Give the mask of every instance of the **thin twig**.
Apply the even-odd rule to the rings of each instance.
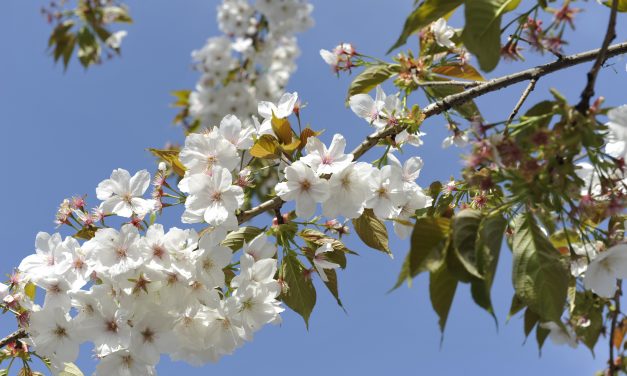
[[[618,316],[620,312],[620,304],[621,288],[622,282],[620,279],[617,283],[617,289],[613,299],[615,303],[615,309],[612,313],[612,317],[611,326],[609,337],[609,364],[608,375],[613,376],[617,375],[618,368],[614,362],[614,343],[613,341],[617,323]]]
[[[532,78],[529,82],[528,86],[526,88],[523,92],[520,98],[516,104],[510,115],[507,120],[506,124],[510,124],[518,113],[518,112],[530,94],[534,89],[537,81],[537,78]]]
[[[443,81],[420,81],[416,76],[412,76],[413,81],[419,86],[429,87],[430,86],[454,86],[458,87],[460,86],[466,88],[477,86],[483,83],[480,81],[457,81],[453,80]]]
[[[603,65],[609,57],[607,53],[611,42],[616,38],[616,30],[615,32],[618,4],[619,0],[613,0],[607,30],[601,47],[598,51],[594,65],[587,74],[587,83],[581,94],[581,99],[575,108],[582,114],[586,114],[589,109],[589,104],[590,100],[594,95],[594,89],[597,77],[600,70]]]
[[[437,115],[453,107],[464,103],[487,93],[499,90],[517,83],[533,79],[537,79],[548,74],[592,60],[599,54],[600,49],[596,49],[587,52],[566,56],[556,61],[508,75],[493,79],[459,93],[447,96],[436,102],[429,105],[422,110],[422,114],[427,118]],[[393,136],[405,130],[406,126],[397,126],[383,129],[370,135],[358,146],[352,152],[355,161],[386,137]],[[274,209],[283,202],[279,197],[275,197],[257,206],[238,215],[238,220],[240,224],[249,220],[266,211]],[[607,58],[622,54],[627,52],[627,42],[611,45],[605,54]]]
[[[28,336],[28,334],[23,330],[25,329],[19,329],[14,332],[10,334],[2,339],[0,339],[0,348],[1,348],[15,341]]]

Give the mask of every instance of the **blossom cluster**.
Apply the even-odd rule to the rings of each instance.
[[[255,113],[258,101],[276,101],[282,93],[291,75],[296,69],[295,60],[300,53],[296,41],[295,34],[304,31],[313,25],[311,14],[313,6],[304,0],[258,0],[251,4],[248,0],[224,0],[218,7],[217,12],[218,26],[225,35],[209,38],[202,48],[193,52],[192,57],[202,75],[194,91],[189,98],[191,115],[200,120],[202,125],[207,126],[217,123],[227,114],[232,114],[246,120]]]
[[[275,276],[277,270],[276,247],[262,234],[245,244],[239,263],[239,274],[235,275],[231,249],[220,244],[221,239],[211,234],[200,236],[193,230],[173,228],[166,232],[160,224],[152,224],[142,236],[134,225],[126,224],[119,229],[105,228],[98,230],[93,238],[81,244],[73,237],[62,238],[59,234],[38,233],[36,243],[36,253],[25,258],[19,266],[20,283],[31,282],[46,291],[42,306],[32,303],[27,330],[32,347],[39,355],[49,357],[56,374],[65,362],[73,362],[77,357],[80,343],[88,341],[93,342],[96,355],[100,360],[96,371],[97,375],[153,375],[161,354],[167,354],[174,360],[182,360],[199,365],[231,353],[252,337],[255,332],[268,323],[278,323],[283,309],[276,299],[281,290]],[[230,271],[230,277],[225,276],[225,271]]]

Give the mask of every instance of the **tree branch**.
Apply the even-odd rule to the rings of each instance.
[[[599,55],[601,48],[581,53],[567,56],[553,62],[487,81],[462,92],[447,96],[429,105],[422,110],[422,114],[427,118],[437,115],[447,110],[490,92],[496,91],[520,82],[531,80],[536,80],[545,75],[592,60]],[[381,140],[387,137],[396,135],[406,129],[405,125],[387,128],[367,136],[365,140],[352,151],[355,161],[373,147]],[[243,223],[268,210],[272,210],[282,204],[282,200],[277,196],[257,206],[238,215],[238,223]],[[605,59],[627,52],[627,41],[608,47],[605,55]]]
[[[615,29],[618,5],[619,0],[613,0],[607,30],[601,47],[598,51],[594,65],[587,74],[587,83],[581,94],[581,99],[576,108],[581,114],[585,114],[588,112],[590,99],[594,96],[594,88],[599,71],[609,56],[607,53],[610,43],[615,39],[616,35]]]
[[[29,335],[23,330],[25,329],[19,329],[2,339],[0,339],[0,348],[4,347],[10,343],[15,341],[19,339],[27,337]]]
[[[528,86],[526,88],[523,92],[519,100],[516,104],[510,115],[507,120],[506,124],[510,124],[513,120],[524,103],[530,94],[534,89],[537,81],[537,78],[532,78],[529,82]]]
[[[537,79],[548,74],[570,67],[592,60],[596,57],[600,50],[599,49],[589,51],[567,56],[554,62],[542,65],[515,73],[490,80],[482,84],[459,93],[450,95],[425,107],[422,112],[426,118],[436,115],[487,93],[499,90],[517,83],[535,78]],[[396,135],[406,128],[402,126],[388,128],[370,135],[356,148],[353,151],[354,158],[357,159],[374,146],[383,138]],[[627,42],[625,42],[609,47],[606,54],[607,58],[627,52]]]
[[[617,375],[618,368],[614,362],[614,337],[616,329],[618,316],[620,312],[620,304],[621,290],[622,282],[619,280],[617,283],[617,289],[615,295],[613,299],[615,303],[615,309],[612,313],[612,318],[610,331],[609,336],[609,362],[608,375],[613,376]]]

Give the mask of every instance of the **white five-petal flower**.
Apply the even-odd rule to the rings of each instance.
[[[148,200],[142,198],[150,184],[150,174],[145,170],[138,171],[135,175],[131,177],[129,171],[122,169],[116,169],[112,173],[110,178],[101,182],[96,189],[97,198],[103,201],[102,205],[103,209],[106,213],[112,213],[124,217],[131,217],[134,213],[141,217],[152,211],[155,206],[154,200]]]

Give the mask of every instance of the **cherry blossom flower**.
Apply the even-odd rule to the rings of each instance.
[[[105,41],[105,42],[110,48],[114,49],[118,49],[121,47],[122,41],[127,35],[127,31],[123,30],[120,30],[110,35]]]
[[[272,258],[276,254],[277,250],[277,246],[268,241],[268,237],[262,233],[254,238],[249,242],[245,242],[242,251],[252,256],[255,261],[258,261],[262,259]]]
[[[63,244],[61,235],[57,233],[52,235],[44,232],[39,232],[36,237],[36,253],[28,256],[22,260],[18,268],[23,273],[25,277],[35,282],[50,275],[57,274],[62,274],[71,267],[68,258],[67,248]]]
[[[239,159],[236,148],[232,143],[228,141],[218,132],[212,132],[203,134],[190,134],[185,141],[185,145],[179,154],[179,158],[182,164],[187,168],[186,177],[193,174],[205,173],[210,171],[217,166],[223,167],[230,171],[238,165]],[[183,189],[186,179],[183,179],[179,185]]]
[[[598,295],[603,297],[612,298],[617,288],[616,281],[617,278],[622,279],[627,278],[627,244],[619,244],[610,248],[606,251],[598,254],[589,264],[586,271],[584,279],[584,286]]]
[[[237,149],[246,150],[253,146],[253,140],[252,136],[254,132],[254,127],[243,127],[241,122],[235,115],[227,115],[222,120],[218,129],[222,137],[234,145]]]
[[[237,228],[237,220],[235,216],[235,211],[244,203],[244,196],[242,187],[232,184],[232,176],[228,170],[220,167],[215,167],[212,171],[210,176],[203,174],[196,174],[189,177],[186,185],[179,187],[184,191],[190,193],[185,203],[185,211],[182,218],[183,223],[197,223],[203,221],[214,227],[221,227],[225,230],[232,230]]]
[[[316,207],[316,203],[322,203],[330,196],[329,183],[325,180],[318,177],[311,168],[301,161],[297,161],[285,168],[285,176],[288,181],[279,183],[275,187],[277,195],[286,201],[296,201],[296,216],[303,218],[309,218],[314,215]]]
[[[101,182],[96,189],[97,198],[103,201],[102,206],[103,210],[108,213],[112,213],[124,217],[131,217],[134,213],[141,217],[152,211],[155,205],[154,200],[143,199],[142,197],[150,184],[150,175],[145,169],[138,172],[131,178],[129,171],[122,169],[116,169],[112,173],[110,178]]]
[[[452,42],[451,39],[455,34],[455,29],[449,26],[444,18],[440,18],[431,25],[431,30],[433,33],[437,44],[443,47],[450,49],[454,49],[456,44]]]
[[[609,129],[605,151],[608,154],[616,158],[623,158],[627,159],[627,105],[623,105],[609,111],[608,114],[609,121],[606,125]]]
[[[542,328],[550,330],[549,337],[554,344],[559,345],[567,344],[571,348],[577,348],[577,338],[574,332],[571,327],[563,325],[561,326],[553,322],[545,322],[540,324]]]
[[[78,356],[80,339],[77,333],[75,323],[62,309],[58,308],[39,310],[31,312],[29,320],[28,333],[33,344],[37,349],[38,354],[48,357],[53,363],[54,368],[59,369],[65,362],[74,362]]]
[[[127,272],[135,268],[143,263],[142,254],[139,242],[140,237],[137,229],[132,224],[125,224],[119,232],[112,228],[106,228],[98,230],[93,238],[83,244],[82,248],[94,256],[90,260],[95,271],[100,275],[108,275],[113,278],[119,275]]]
[[[335,134],[331,143],[328,149],[318,138],[314,137],[308,138],[306,148],[309,154],[299,159],[303,162],[308,165],[319,175],[330,174],[335,173],[340,171],[350,164],[353,158],[353,154],[343,154],[346,146],[346,141],[343,136],[339,134]]]
[[[347,218],[358,218],[363,212],[366,199],[372,195],[369,180],[373,168],[370,164],[362,162],[350,164],[340,171],[331,175],[329,179],[329,191],[333,192],[323,204],[323,214],[328,217],[332,218],[341,215]]]
[[[385,219],[390,218],[398,213],[398,208],[406,203],[407,199],[403,191],[403,183],[397,173],[397,169],[390,165],[386,165],[380,170],[374,169],[369,180],[370,187],[372,195],[365,203],[365,207],[373,209],[374,213],[378,218]]]
[[[258,105],[258,112],[264,119],[261,124],[260,131],[264,129],[272,129],[271,122],[273,116],[279,119],[285,119],[293,113],[294,107],[298,100],[298,92],[293,93],[287,93],[283,94],[276,105],[274,103],[265,101],[260,101]]]

